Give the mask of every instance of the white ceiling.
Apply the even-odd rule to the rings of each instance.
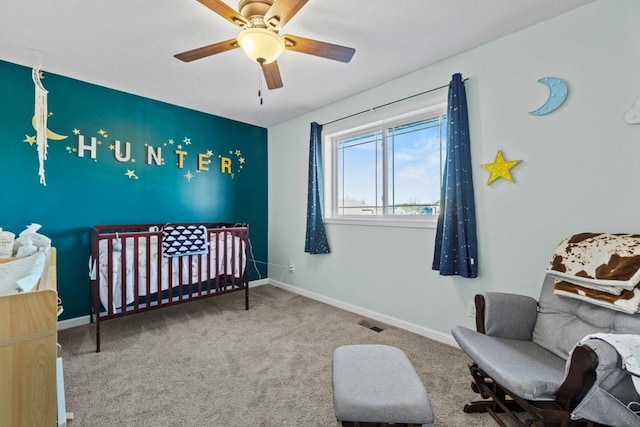
[[[195,0],[0,0],[0,59],[31,67],[40,65],[42,70],[232,119],[265,127],[273,126],[464,51],[468,50],[593,1],[589,0],[310,0],[281,32],[356,48],[355,57],[347,64],[285,50],[278,62],[285,87],[268,92],[262,82],[264,103],[260,106],[257,95],[261,70],[238,49],[189,63],[183,63],[172,56],[177,53],[235,37],[239,29]],[[238,0],[227,0],[228,4],[236,10]]]

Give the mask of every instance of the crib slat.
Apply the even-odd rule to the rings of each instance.
[[[168,276],[167,281],[168,285],[167,292],[168,297],[167,301],[167,305],[169,305],[173,304],[173,297],[172,299],[173,293],[174,281],[173,270],[173,266],[175,258],[171,256],[168,260]],[[158,294],[161,294],[160,288],[159,290]],[[160,302],[162,300],[159,300],[159,304]]]
[[[219,239],[220,232],[218,229],[215,233],[216,256],[215,264],[214,269],[215,267],[215,289],[216,293],[220,293],[220,274],[221,274],[219,269],[220,263],[218,260],[221,256],[220,245],[220,237]],[[224,264],[224,257],[223,262]]]
[[[134,252],[133,250],[133,266],[132,268],[134,292],[134,300],[133,311],[135,312],[139,311],[139,240],[136,236],[133,239]]]
[[[236,265],[236,258],[238,250],[236,243],[237,234],[237,230],[234,230],[230,236],[231,240],[231,246],[232,250],[231,259],[231,286],[234,291],[236,288],[236,277],[235,273]]]
[[[146,298],[147,306],[151,305],[152,300],[151,297],[151,248],[152,250],[151,243],[151,236],[149,235],[144,236],[145,240],[145,258],[146,260],[145,265],[146,279],[145,283],[146,287]]]
[[[203,272],[202,266],[203,254],[199,254],[198,257],[198,297],[202,297],[202,282],[204,281]]]
[[[114,284],[113,265],[113,243],[110,237],[107,240],[108,257],[107,255],[107,275],[108,279],[107,288],[107,295],[108,308],[107,308],[109,315],[113,315],[113,288]]]
[[[156,302],[156,306],[162,306],[162,288],[161,284],[164,283],[163,280],[162,257],[163,257],[161,237],[161,233],[156,233],[156,248],[157,268],[156,273],[157,279]],[[147,300],[151,301],[150,292],[147,297]],[[169,275],[170,278],[166,280],[171,280]]]
[[[121,302],[120,309],[123,314],[126,310],[126,302],[127,284],[126,277],[127,269],[126,256],[127,252],[125,249],[126,241],[125,237],[125,244],[122,244],[120,263],[120,277],[121,275],[120,298]]]
[[[182,302],[183,298],[183,290],[184,282],[183,284],[184,265],[184,261],[189,261],[188,256],[185,257],[181,256],[177,257],[178,261],[178,270],[179,270],[177,291],[178,293],[179,302]]]
[[[206,256],[205,263],[206,261],[206,285],[204,291],[205,295],[210,295],[211,291],[212,263],[213,255],[215,248],[214,242],[212,239],[212,235],[211,230],[207,230],[207,236],[209,244],[209,251]]]

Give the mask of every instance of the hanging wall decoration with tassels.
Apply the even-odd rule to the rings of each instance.
[[[45,186],[46,186],[44,163],[47,157],[47,150],[48,146],[47,141],[47,117],[48,113],[47,104],[47,96],[48,92],[44,87],[41,81],[41,72],[39,68],[34,68],[32,71],[32,77],[35,89],[35,100],[33,124],[36,131],[36,140],[39,163],[39,171],[40,183]]]

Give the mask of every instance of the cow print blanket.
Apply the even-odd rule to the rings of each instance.
[[[640,303],[640,235],[633,234],[582,233],[571,236],[560,243],[553,256],[547,272],[557,278],[554,293],[578,299],[628,313],[637,313]]]

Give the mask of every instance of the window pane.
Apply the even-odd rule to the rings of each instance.
[[[339,141],[337,145],[338,169],[337,189],[338,193],[337,202],[338,214],[345,215],[378,215],[382,213],[382,162],[381,153],[382,141],[380,132],[376,132],[354,138]]]
[[[375,216],[379,218],[386,216],[438,216],[440,205],[440,192],[443,170],[447,125],[444,107],[430,116],[418,113],[404,122],[398,121],[374,125],[343,139],[332,139],[334,158],[331,191],[332,212],[339,216]]]
[[[444,144],[446,132],[446,121],[444,117],[433,119],[395,127],[389,129],[388,156],[388,214],[401,215],[437,215],[439,207],[442,157],[441,140]]]

